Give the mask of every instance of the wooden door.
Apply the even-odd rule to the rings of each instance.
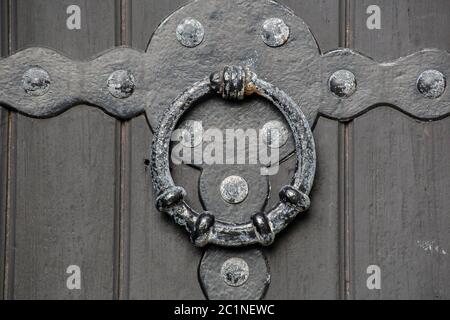
[[[190,244],[185,233],[155,209],[149,166],[152,131],[143,113],[128,120],[121,120],[92,105],[78,105],[51,118],[34,118],[18,112],[12,106],[2,105],[0,109],[0,289],[4,299],[205,299],[196,273],[204,251]],[[450,121],[445,115],[431,121],[405,114],[394,105],[387,105],[380,101],[378,105],[350,120],[341,121],[321,116],[314,125],[317,159],[317,170],[308,214],[295,220],[272,246],[264,249],[270,267],[271,281],[265,299],[450,299]],[[165,18],[188,1],[182,0],[0,0],[0,50],[3,59],[25,48],[44,47],[54,49],[75,60],[89,60],[106,50],[119,46],[127,46],[144,51],[154,31]],[[282,0],[289,7],[308,24],[323,53],[342,46],[354,49],[381,62],[388,62],[427,48],[450,50],[450,2],[445,0],[378,0],[374,1],[338,0]],[[189,194],[197,195],[200,172],[187,165],[173,170],[174,180],[181,181]],[[292,173],[295,163],[292,158],[282,163],[280,172],[270,182],[273,188],[280,188]],[[381,29],[369,29],[366,22],[374,12],[367,9],[372,5],[378,6],[381,14]],[[69,289],[67,282],[72,273],[70,266],[78,266],[81,274],[81,289]],[[369,288],[366,284],[375,264],[381,272],[381,288]],[[74,13],[73,5],[80,9],[80,28],[67,26]],[[191,201],[201,207],[198,197],[192,195]]]

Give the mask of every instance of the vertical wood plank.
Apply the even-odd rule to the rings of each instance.
[[[150,171],[148,167],[152,134],[144,115],[130,121],[130,191],[129,272],[129,298],[134,299],[202,299],[203,295],[197,279],[197,269],[201,256],[201,250],[193,247],[184,231],[173,223],[170,219],[156,210],[154,202]],[[131,37],[133,47],[144,50],[153,32],[162,20],[187,1],[145,1],[140,0],[132,2],[131,11],[132,32]],[[189,194],[195,194],[197,190],[197,181],[199,172],[189,167],[184,167],[181,171],[176,169],[173,173],[174,181],[181,181]]]
[[[317,169],[313,189],[311,193],[311,206],[309,210],[304,216],[300,216],[282,233],[278,237],[274,244],[266,250],[271,272],[271,283],[267,293],[267,299],[338,299],[340,295],[340,238],[339,199],[339,124],[335,121],[324,118],[320,118],[315,128],[314,134],[317,156]],[[279,174],[270,182],[274,194],[269,202],[276,202],[278,196],[277,192],[293,175],[295,168],[295,157],[282,164]]]
[[[339,181],[338,177],[339,161],[339,132],[337,122],[325,119],[319,119],[314,131],[318,159],[316,176],[312,193],[312,204],[310,209],[304,217],[300,217],[282,234],[278,238],[273,247],[266,251],[271,269],[272,280],[267,295],[267,299],[338,299],[340,294],[339,227],[338,196]],[[339,1],[290,1],[286,0],[281,2],[289,7],[309,25],[323,52],[339,46],[340,19]],[[274,194],[269,201],[276,201],[276,192],[292,175],[296,163],[292,159],[283,164],[279,174],[271,182]]]
[[[350,12],[349,38],[351,47],[379,61],[389,61],[415,52],[424,48],[438,48],[446,50],[450,47],[450,39],[448,29],[450,23],[449,18],[450,3],[446,0],[436,0],[432,1],[412,0],[393,1],[387,0],[366,0],[360,1],[350,0]],[[368,5],[378,5],[381,10],[381,30],[367,30],[366,21],[369,16],[366,12]]]
[[[161,22],[174,11],[186,4],[190,2],[190,0],[173,0],[169,1],[155,0],[132,0],[132,27],[131,42],[134,48],[145,50],[153,33]]]
[[[354,163],[353,172],[354,180],[353,251],[352,297],[361,299],[448,299],[450,295],[450,262],[449,258],[450,232],[450,217],[448,210],[450,203],[450,147],[448,141],[450,134],[450,118],[430,123],[416,121],[393,109],[387,107],[374,110],[355,120],[354,127]],[[375,264],[381,268],[381,290],[368,290],[366,286],[366,267]]]
[[[273,246],[266,251],[271,270],[272,279],[267,294],[267,299],[338,299],[341,295],[340,267],[341,237],[341,222],[339,210],[339,181],[340,155],[339,136],[341,132],[337,122],[324,118],[320,118],[314,130],[317,156],[317,171],[311,196],[312,204],[307,214],[303,217],[298,217],[278,238]],[[308,24],[323,52],[336,48],[340,45],[340,27],[341,21],[339,1],[298,1],[285,0],[279,1],[289,7]],[[273,193],[269,202],[275,202],[278,196],[277,191],[291,178],[295,168],[295,159],[291,159],[283,164],[278,175],[270,181]]]
[[[8,141],[7,137],[8,127],[8,111],[0,105],[0,298],[3,298],[4,294],[4,287],[5,271],[4,267],[5,257],[6,221],[6,209],[7,171],[7,149]],[[0,59],[8,55],[8,8],[6,0],[0,0]]]
[[[348,231],[352,236],[349,255],[349,298],[381,299],[438,299],[449,298],[450,269],[448,259],[448,245],[450,241],[450,222],[448,213],[450,185],[449,167],[450,151],[448,140],[450,127],[448,118],[434,122],[422,122],[414,120],[395,110],[381,106],[354,120],[349,147],[353,164],[347,173],[351,179],[348,197],[351,206]],[[416,0],[402,1],[358,1],[350,0],[349,43],[352,47],[380,61],[390,60],[429,47],[434,47],[445,50],[450,50],[449,21],[450,2],[442,0],[429,2]],[[371,4],[377,4],[381,10],[381,30],[367,30],[366,25],[366,8]],[[381,267],[381,290],[368,290],[366,283],[368,266],[373,264]]]
[[[26,299],[54,299],[97,298],[107,299],[113,297],[115,244],[114,238],[116,209],[117,158],[116,143],[117,122],[98,109],[80,105],[57,117],[49,119],[33,119],[17,114],[15,124],[16,130],[15,147],[17,151],[16,174],[16,192],[13,199],[17,209],[11,213],[15,220],[14,259],[11,263],[14,270],[13,287],[7,298]],[[17,0],[17,30],[14,35],[17,39],[17,49],[33,46],[47,46],[61,51],[73,58],[83,59],[114,46],[116,40],[115,29],[115,0],[95,1],[79,0],[61,1],[41,0],[33,1]],[[66,269],[70,264],[81,267],[81,290],[68,290],[66,286]],[[81,9],[81,30],[68,30],[66,26],[66,8],[70,5],[78,5]]]

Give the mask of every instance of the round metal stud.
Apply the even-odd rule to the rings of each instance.
[[[109,91],[111,95],[117,98],[122,99],[126,98],[132,95],[134,91],[135,87],[135,79],[132,73],[126,70],[117,70],[112,73],[109,77],[107,81],[107,86]]]
[[[203,127],[201,121],[190,120],[185,120],[178,128],[181,132],[181,138],[180,143],[184,146],[189,148],[193,148],[201,144],[203,139]]]
[[[51,81],[50,77],[47,71],[39,67],[34,67],[27,70],[24,74],[22,78],[22,86],[25,91],[28,95],[35,96],[41,96],[47,93],[49,89]]]
[[[341,98],[347,98],[351,96],[356,90],[357,86],[355,75],[351,72],[347,70],[338,70],[331,75],[328,82],[329,88],[332,93]]]
[[[231,204],[236,204],[240,203],[245,200],[248,194],[248,185],[245,179],[239,176],[229,176],[223,180],[220,186],[220,192],[223,199],[227,202]]]
[[[282,19],[278,18],[270,18],[265,20],[262,26],[262,31],[261,36],[265,44],[271,47],[278,47],[286,43],[289,37],[290,31],[289,27],[285,23]]]
[[[441,96],[444,92],[446,88],[446,79],[444,75],[440,71],[434,70],[426,70],[420,74],[417,80],[417,89],[424,97],[429,98],[437,98]]]
[[[176,36],[179,42],[184,46],[192,48],[197,46],[203,41],[205,32],[203,27],[201,23],[197,20],[192,18],[186,18],[177,26],[176,31]]]
[[[246,283],[249,277],[249,267],[245,260],[240,258],[234,257],[225,261],[222,266],[220,271],[223,281],[228,285],[233,287],[237,287],[241,286]]]
[[[289,135],[289,131],[283,123],[277,120],[273,120],[266,123],[262,128],[262,139],[263,143],[272,148],[279,148],[284,145],[285,145],[288,139]]]

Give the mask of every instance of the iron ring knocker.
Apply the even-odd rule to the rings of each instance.
[[[267,82],[260,79],[246,67],[234,66],[227,66],[222,71],[213,73],[210,77],[196,83],[175,99],[161,118],[153,139],[151,161],[151,170],[157,209],[170,215],[176,223],[184,227],[190,233],[192,242],[199,247],[211,243],[223,246],[241,246],[259,243],[263,245],[269,245],[274,241],[275,235],[285,228],[293,219],[296,215],[308,209],[310,202],[308,195],[311,189],[314,177],[316,156],[313,137],[309,124],[298,105],[287,95],[281,90]],[[297,163],[295,173],[290,185],[284,186],[279,193],[280,200],[268,213],[256,213],[248,223],[238,224],[215,221],[214,215],[208,212],[198,213],[188,206],[184,199],[186,193],[184,189],[174,184],[169,167],[169,149],[172,133],[179,119],[195,101],[210,93],[220,93],[224,99],[243,99],[245,95],[257,94],[271,101],[281,112],[287,120],[293,134],[295,144]]]

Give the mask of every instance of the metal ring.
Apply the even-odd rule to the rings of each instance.
[[[298,214],[308,209],[310,202],[308,195],[311,189],[314,177],[316,158],[313,136],[309,125],[299,106],[283,91],[265,81],[260,79],[246,67],[234,66],[227,66],[222,71],[213,73],[210,77],[196,83],[176,98],[171,104],[160,120],[159,126],[154,135],[152,146],[151,169],[154,191],[156,195],[156,205],[159,211],[169,214],[177,224],[184,226],[191,236],[191,241],[197,246],[203,246],[209,243],[230,247],[249,245],[257,243],[268,245],[274,241],[275,235],[285,228],[294,218]],[[215,221],[214,214],[209,212],[199,213],[190,208],[184,200],[186,193],[184,189],[175,185],[172,178],[169,167],[169,149],[172,133],[182,115],[199,99],[211,93],[221,94],[223,98],[241,99],[246,95],[257,94],[272,102],[281,112],[287,120],[293,134],[295,144],[297,164],[295,172],[290,185],[284,186],[279,193],[280,200],[268,213],[256,213],[248,223],[238,224]]]

